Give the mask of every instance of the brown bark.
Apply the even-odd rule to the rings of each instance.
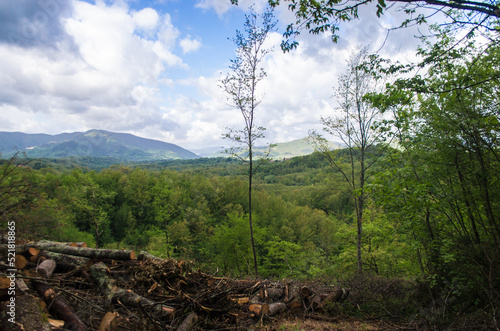
[[[35,281],[37,282],[33,282],[34,289],[38,292],[40,296],[46,303],[49,308],[50,313],[55,316],[57,316],[61,319],[65,321],[65,328],[70,329],[76,331],[84,331],[88,330],[85,325],[74,312],[70,305],[62,298],[56,295],[56,292],[46,284],[41,282]]]
[[[43,278],[50,278],[52,275],[56,267],[56,261],[52,260],[53,259],[48,259],[39,264],[39,265],[36,270],[39,275]]]
[[[126,260],[132,260],[136,259],[136,253],[132,250],[124,250],[102,249],[97,249],[85,247],[74,247],[62,245],[58,243],[43,241],[31,244],[33,247],[37,247],[38,249],[43,250],[59,253],[90,258],[97,259],[103,259]]]
[[[178,328],[177,330],[180,331],[188,331],[193,329],[198,319],[197,313],[191,312],[184,320]]]
[[[122,289],[116,286],[115,281],[109,278],[107,274],[109,270],[104,263],[100,262],[93,265],[90,269],[91,274],[108,300],[112,302],[119,301],[125,305],[133,307],[140,307],[141,305],[148,310],[159,315],[166,315],[170,317],[175,312],[174,308],[159,304],[156,303],[133,292]]]

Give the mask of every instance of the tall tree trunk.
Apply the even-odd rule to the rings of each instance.
[[[252,214],[252,186],[253,168],[252,151],[250,146],[249,153],[249,183],[248,190],[249,212],[249,222],[251,241],[252,249],[253,253],[254,265],[255,277],[258,278],[258,269],[256,251],[255,247],[253,231]]]

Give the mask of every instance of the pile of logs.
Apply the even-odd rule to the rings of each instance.
[[[82,243],[62,243],[41,241],[16,246],[15,265],[17,272],[13,278],[8,275],[13,266],[5,264],[7,247],[0,245],[0,310],[1,330],[98,330],[106,331],[126,329],[131,330],[160,330],[171,329],[182,330],[209,329],[221,327],[248,327],[267,318],[293,314],[334,321],[324,314],[333,303],[345,301],[349,292],[339,287],[322,284],[303,284],[288,280],[274,282],[267,280],[246,280],[215,277],[192,268],[192,264],[185,261],[160,259],[146,252],[136,253],[130,250],[93,249]],[[15,279],[15,321],[9,323],[9,306],[13,279]]]

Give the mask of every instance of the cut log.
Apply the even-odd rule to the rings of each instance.
[[[164,259],[157,257],[153,255],[146,251],[140,251],[139,255],[138,256],[138,260],[142,260],[141,261],[149,259],[151,260],[158,261],[164,261]]]
[[[252,304],[249,306],[249,310],[257,315],[261,315],[266,314],[269,312],[269,305],[267,304]]]
[[[268,309],[269,310],[267,314],[269,315],[267,316],[273,316],[278,314],[286,310],[287,308],[287,306],[282,302],[277,302],[269,304]]]
[[[287,308],[290,310],[295,311],[299,311],[302,307],[302,302],[298,300],[293,300],[288,303],[287,304]]]
[[[69,255],[53,252],[45,251],[40,251],[40,258],[45,258],[54,260],[57,264],[58,268],[62,268],[65,271],[70,271],[86,265],[90,259],[82,257]]]
[[[116,312],[107,312],[104,317],[101,321],[99,329],[99,331],[116,331],[118,327],[118,318],[119,314]]]
[[[283,297],[284,293],[284,289],[282,288],[262,288],[260,292],[260,293],[261,300],[268,299],[270,302],[274,302],[279,300]]]
[[[50,325],[47,320],[47,317],[42,313],[38,304],[39,299],[27,293],[18,292],[16,293],[14,311],[9,307],[7,302],[1,304],[4,306],[0,311],[2,311],[0,318],[0,329],[7,331],[25,331],[29,330],[44,331],[50,331],[51,329]],[[12,311],[15,315],[8,314]]]
[[[159,315],[163,315],[171,318],[175,310],[174,308],[156,303],[133,292],[122,289],[116,286],[115,281],[109,278],[107,274],[109,270],[104,263],[100,262],[95,264],[90,268],[90,272],[102,291],[110,302],[115,302],[119,301],[125,305],[133,307],[137,307],[142,306],[150,311],[154,312]]]
[[[50,278],[56,268],[56,261],[51,259],[47,259],[40,263],[36,270],[37,273],[43,278]]]
[[[31,256],[37,256],[39,254],[39,250],[34,247],[29,247],[28,251]]]
[[[186,331],[193,330],[198,318],[197,314],[193,312],[191,312],[184,320],[177,329],[179,331]]]
[[[28,263],[28,260],[22,255],[16,254],[15,259],[15,265],[16,269],[23,270],[21,269],[25,268]]]
[[[335,286],[332,292],[331,292],[323,299],[321,303],[317,308],[319,308],[319,310],[325,310],[326,307],[331,304],[336,302],[340,302],[343,294],[343,291],[341,287],[337,286]]]
[[[88,330],[85,325],[74,312],[70,305],[62,298],[56,295],[56,292],[46,284],[38,281],[34,281],[33,285],[35,289],[46,303],[49,308],[50,313],[55,316],[56,316],[65,321],[64,327],[71,330],[80,331],[84,331]]]
[[[103,249],[97,249],[85,247],[73,247],[67,246],[52,242],[41,241],[36,243],[30,244],[34,247],[37,247],[38,249],[43,250],[59,253],[96,259],[129,260],[136,260],[136,255],[133,250],[125,250]]]
[[[29,261],[33,263],[37,263],[39,259],[40,256],[37,254],[38,255],[31,256],[29,259]]]
[[[309,297],[312,294],[309,288],[310,287],[304,286],[300,289],[301,296],[305,298]]]

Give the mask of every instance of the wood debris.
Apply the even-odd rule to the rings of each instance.
[[[266,280],[233,279],[225,277],[216,277],[194,269],[190,262],[159,258],[142,251],[136,258],[135,251],[87,248],[85,243],[62,243],[41,241],[16,246],[16,282],[24,280],[22,289],[18,286],[16,296],[23,304],[15,323],[1,322],[0,330],[48,330],[52,329],[65,330],[199,330],[223,328],[247,329],[267,319],[283,316],[305,315],[322,313],[330,303],[339,302],[347,298],[347,290],[329,285],[303,284],[286,280],[275,282]],[[9,296],[6,290],[11,284],[4,265],[0,275],[0,315],[5,318]],[[26,321],[25,316],[32,316],[38,321]],[[5,252],[5,247],[0,247],[0,256]]]

